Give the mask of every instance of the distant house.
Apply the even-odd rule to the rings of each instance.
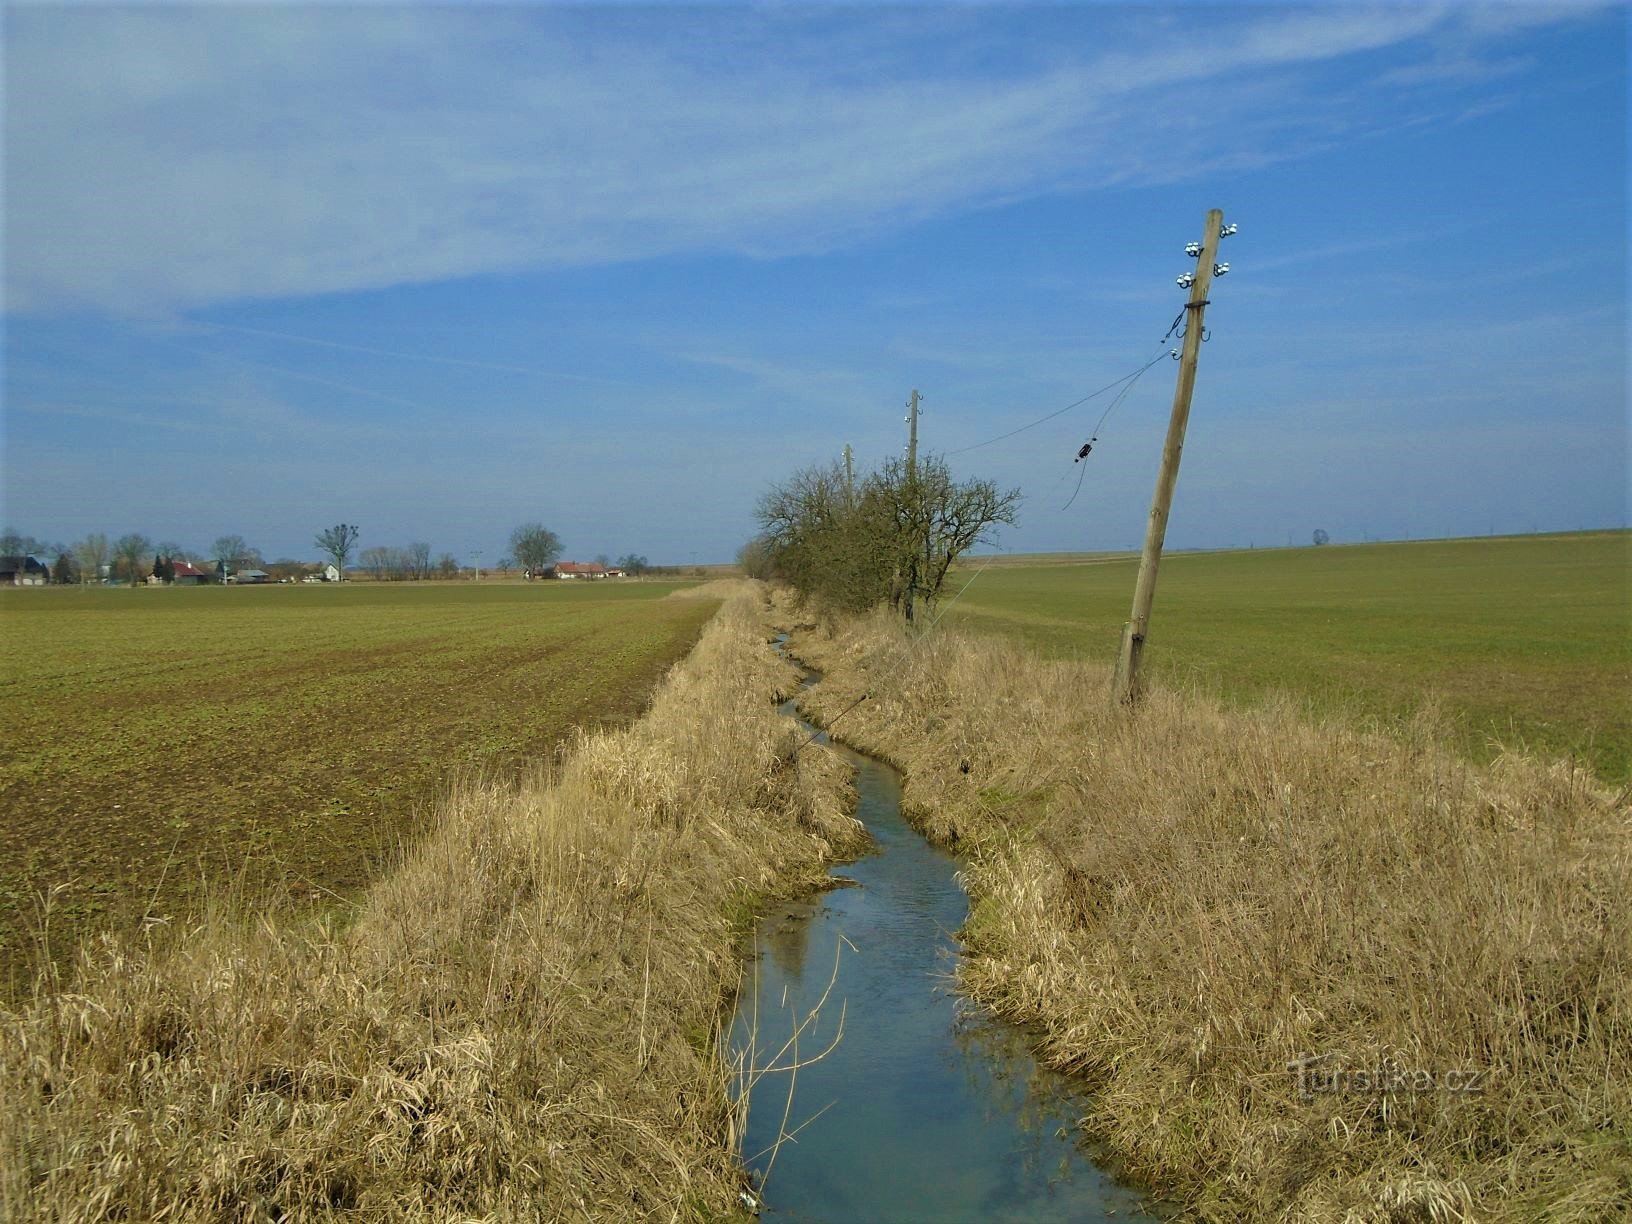
[[[341,580],[341,576],[340,572],[334,564],[330,563],[324,566],[320,572],[319,576],[322,581],[331,582],[337,582]]]
[[[0,585],[25,586],[42,586],[48,584],[50,576],[49,567],[42,561],[32,556],[0,556]]]
[[[210,572],[195,566],[184,560],[177,559],[172,561],[174,573],[173,579],[174,585],[193,586],[203,586],[211,580]]]
[[[271,581],[271,577],[266,571],[258,569],[238,571],[234,577],[237,583],[241,585],[248,584],[265,584]]]
[[[605,572],[605,576],[609,578],[621,578],[625,576],[625,571],[619,568],[608,568]]]
[[[599,579],[607,576],[606,568],[597,563],[560,562],[554,565],[544,567],[540,575],[544,578],[569,579]]]

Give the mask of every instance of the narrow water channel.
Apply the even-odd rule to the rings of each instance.
[[[982,1014],[953,990],[958,931],[968,914],[967,898],[954,877],[960,860],[925,841],[901,816],[899,774],[883,763],[835,745],[856,766],[860,818],[875,840],[871,853],[832,872],[845,886],[773,908],[760,922],[730,1038],[733,1054],[753,1049],[757,1065],[790,1063],[796,1052],[782,1048],[800,1023],[791,1106],[788,1072],[765,1074],[753,1084],[743,1155],[759,1186],[763,1217],[783,1221],[1084,1221],[1148,1219],[1142,1195],[1100,1172],[1079,1143],[1075,1123],[1084,1110],[1065,1078],[1036,1064],[1023,1031]]]

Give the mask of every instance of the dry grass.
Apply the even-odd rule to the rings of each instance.
[[[828,676],[805,700],[817,719],[831,719],[869,688],[875,695],[841,718],[835,734],[904,767],[908,808],[929,832],[972,856],[965,880],[975,900],[963,985],[992,1009],[1042,1028],[1047,1057],[1084,1075],[1097,1092],[1087,1127],[1108,1141],[1136,1174],[1172,1191],[1194,1219],[1584,1221],[1632,1217],[1632,830],[1626,793],[1610,793],[1583,768],[1508,755],[1478,767],[1445,750],[1433,721],[1421,718],[1402,738],[1339,721],[1316,726],[1290,702],[1244,712],[1200,695],[1158,691],[1134,720],[1111,713],[1107,668],[1041,660],[1003,642],[935,634],[912,651],[894,626],[877,619],[836,634],[801,633],[794,651]],[[1316,1075],[1305,1098],[1288,1063],[1324,1054]],[[1483,1072],[1482,1092],[1448,1092],[1448,1072]],[[1387,1090],[1327,1075],[1382,1070]]]
[[[740,1181],[732,1149],[736,1117],[714,1034],[740,968],[733,940],[754,898],[789,886],[857,837],[844,768],[827,753],[793,751],[798,735],[771,703],[795,676],[766,646],[755,598],[740,584],[691,655],[669,674],[643,721],[620,731],[585,735],[552,779],[469,786],[447,804],[438,829],[368,895],[349,921],[320,923],[224,901],[188,931],[156,930],[143,947],[104,942],[84,950],[71,981],[42,980],[21,1010],[0,1015],[0,1216],[9,1219],[562,1219],[702,1219],[730,1213]]]

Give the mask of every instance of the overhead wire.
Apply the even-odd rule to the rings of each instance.
[[[1087,458],[1093,444],[1098,441],[1099,432],[1112,412],[1126,399],[1139,380],[1140,376],[1154,365],[1154,360],[1140,370],[1123,388],[1107,407],[1097,422],[1089,439],[1080,452],[1076,461],[1080,463]],[[1070,499],[1061,507],[1061,511],[1069,509],[1080,493],[1087,470],[1086,463],[1079,470],[1077,483]]]
[[[1118,387],[1132,379],[1136,379],[1167,354],[1165,348],[1163,352],[1137,369],[1061,408],[1027,424],[984,441],[945,452],[948,457],[988,446],[1007,439],[1046,423]]]

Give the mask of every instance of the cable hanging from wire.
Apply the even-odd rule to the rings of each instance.
[[[1144,372],[1162,358],[1158,357],[1132,376],[1123,388],[1107,407],[1096,424],[1089,439],[1078,452],[1074,462],[1080,464],[1088,457],[1101,429],[1111,413],[1126,399]],[[1088,467],[1084,463],[1079,471],[1077,483],[1070,499],[1061,507],[1061,511],[1069,509],[1080,493]]]
[[[1126,383],[1131,385],[1130,380],[1136,381],[1143,373],[1167,355],[1165,347],[1163,352],[1136,370],[1063,407],[1036,420],[1008,432],[972,445],[945,452],[948,457],[988,446],[1015,436],[1052,420]]]

